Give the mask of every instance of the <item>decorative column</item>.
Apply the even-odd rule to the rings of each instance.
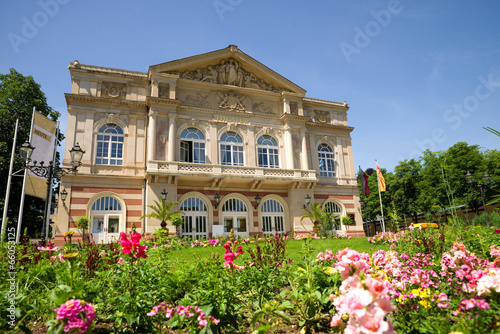
[[[284,142],[285,148],[284,146],[286,158],[286,168],[289,169],[294,169],[293,156],[292,137],[290,125],[286,124],[283,128],[284,132]]]
[[[156,118],[158,114],[158,112],[150,110],[149,112],[148,137],[148,148],[147,157],[148,161],[155,160],[156,156]]]
[[[168,156],[167,161],[175,161],[175,116],[173,115],[169,115],[169,125],[168,146]]]
[[[302,159],[301,164],[302,162],[302,167],[300,167],[304,170],[309,170],[308,155],[307,147],[306,134],[306,130],[305,128],[301,128],[300,130],[301,142],[301,153]]]

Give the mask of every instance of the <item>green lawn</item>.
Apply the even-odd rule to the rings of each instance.
[[[334,254],[338,251],[347,248],[353,249],[359,252],[365,252],[371,254],[380,249],[389,250],[390,245],[376,245],[369,243],[365,237],[358,237],[360,238],[342,239],[311,239],[311,254],[314,258],[319,252],[323,252],[327,249],[331,250]],[[168,253],[168,257],[173,267],[181,267],[210,257],[214,253],[218,254],[222,259],[225,250],[220,246],[216,247],[208,246],[206,247],[185,248],[177,250],[173,250]],[[292,259],[294,263],[300,262],[303,255],[305,240],[288,240],[286,246],[286,256]],[[254,243],[242,246],[243,252],[250,247],[255,248]]]

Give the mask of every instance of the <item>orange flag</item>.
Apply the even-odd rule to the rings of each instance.
[[[376,162],[377,173],[378,181],[379,188],[380,192],[385,192],[386,190],[386,185],[385,180],[379,167],[378,162]]]

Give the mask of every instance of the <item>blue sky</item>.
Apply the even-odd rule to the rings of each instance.
[[[305,89],[309,97],[349,103],[348,121],[356,129],[352,132],[355,167],[373,168],[375,158],[381,167],[391,170],[402,160],[418,157],[427,147],[433,151],[444,150],[461,140],[487,149],[498,149],[500,140],[481,128],[487,125],[500,130],[500,2],[493,0],[478,1],[452,0],[422,1],[398,0],[368,1],[298,1],[228,0],[174,1],[161,0],[143,1],[87,1],[65,0],[9,1],[0,1],[0,73],[6,73],[13,68],[25,75],[32,75],[46,94],[49,105],[62,113],[61,130],[66,132],[66,105],[64,95],[72,90],[67,64],[76,59],[85,64],[113,67],[146,72],[149,66],[223,48],[234,43],[244,52]]]

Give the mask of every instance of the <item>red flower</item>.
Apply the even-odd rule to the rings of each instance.
[[[146,258],[147,257],[145,253],[147,246],[143,245],[140,245],[141,235],[137,233],[132,232],[131,234],[130,241],[127,237],[127,234],[123,232],[120,233],[121,238],[118,242],[123,246],[122,254],[128,254],[132,255],[137,259],[140,257]]]
[[[494,233],[495,232],[496,233],[500,233],[500,229],[495,229]]]
[[[122,232],[120,234],[121,238],[119,241],[119,242],[123,248],[122,253],[123,254],[130,254],[132,250],[132,242],[129,240],[128,239],[126,233]]]

